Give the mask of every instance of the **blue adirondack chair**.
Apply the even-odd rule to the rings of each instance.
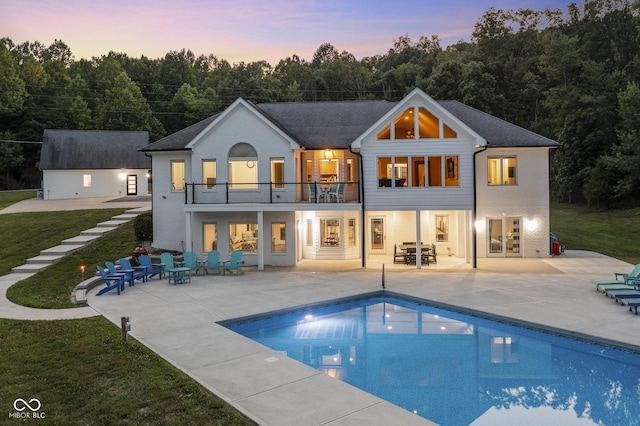
[[[147,255],[141,255],[138,259],[141,266],[147,267],[146,268],[147,281],[150,277],[151,278],[157,274],[161,280],[163,276],[163,263],[157,264],[153,264],[150,257]]]
[[[243,251],[237,250],[231,253],[229,260],[223,261],[223,275],[225,275],[227,271],[231,276],[235,269],[237,276],[244,273],[240,266],[242,261]]]
[[[222,270],[222,265],[220,261],[220,254],[218,250],[214,250],[207,253],[207,261],[204,266],[204,270],[208,275],[209,270],[216,270],[219,275],[221,274]]]
[[[129,286],[134,286],[133,279],[131,279],[127,274],[122,271],[118,270],[113,262],[107,261],[105,264],[107,268],[106,272],[110,275],[116,276],[118,275],[123,276],[124,280],[129,282]]]
[[[121,258],[119,261],[122,271],[127,273],[132,282],[136,280],[142,280],[142,282],[147,282],[146,267],[140,266],[132,266],[129,260],[125,258]]]
[[[118,296],[124,289],[124,277],[121,275],[110,275],[106,272],[102,266],[96,266],[106,286],[100,290],[97,294],[97,296],[101,295],[116,288]]]
[[[195,271],[196,274],[200,273],[199,272],[200,267],[199,269],[196,253],[192,251],[187,251],[183,253],[183,264],[182,266],[191,270],[188,272]]]

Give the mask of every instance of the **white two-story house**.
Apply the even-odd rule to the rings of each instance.
[[[371,101],[254,104],[238,98],[228,109],[141,149],[152,157],[154,247],[171,250],[194,251],[202,256],[215,248],[224,257],[234,250],[242,250],[244,263],[262,269],[265,265],[291,266],[303,259],[346,260],[361,259],[364,267],[371,256],[393,256],[394,245],[410,242],[436,245],[438,253],[458,257],[473,265],[478,257],[540,257],[549,255],[549,151],[558,143],[455,101],[437,102],[417,88],[399,102]]]

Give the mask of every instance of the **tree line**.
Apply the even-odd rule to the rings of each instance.
[[[558,141],[561,145],[551,156],[551,190],[556,200],[604,206],[634,203],[640,193],[640,87],[640,0],[585,0],[580,4],[570,3],[565,10],[489,9],[477,20],[471,39],[442,48],[438,35],[421,36],[416,40],[404,35],[394,39],[386,53],[357,60],[352,53],[337,50],[330,42],[320,45],[309,62],[295,55],[280,60],[274,67],[265,61],[231,63],[212,54],[196,56],[191,50],[170,51],[162,58],[132,58],[116,52],[90,59],[75,60],[69,47],[61,39],[46,47],[37,41],[15,44],[8,38],[0,39],[0,147],[0,185],[7,187],[39,187],[37,168],[39,145],[4,142],[9,141],[41,141],[44,129],[147,130],[154,141],[219,112],[240,96],[255,103],[269,102],[385,99],[396,102],[417,86],[437,100],[456,100]]]

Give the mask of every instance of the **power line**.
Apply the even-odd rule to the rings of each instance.
[[[34,141],[20,141],[12,140],[0,139],[0,142],[10,143],[29,144],[41,144],[44,142]]]

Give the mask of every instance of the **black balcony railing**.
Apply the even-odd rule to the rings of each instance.
[[[185,204],[226,204],[251,203],[361,203],[361,186],[359,181],[352,182],[296,182],[292,183],[284,182],[240,183],[185,183],[184,193],[185,197]]]

